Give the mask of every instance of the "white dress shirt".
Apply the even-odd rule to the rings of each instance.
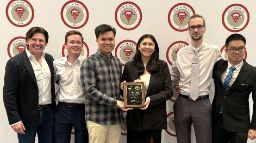
[[[171,72],[172,80],[175,84],[179,84],[180,92],[181,94],[189,96],[190,92],[191,80],[191,70],[192,62],[193,58],[195,55],[193,48],[196,48],[191,45],[182,48],[178,51],[177,55],[177,59],[173,65],[172,64]],[[214,65],[221,57],[220,51],[219,51],[217,46],[213,45],[210,45],[203,42],[198,48],[199,52],[199,68],[200,72],[198,74],[200,75],[199,88],[199,96],[208,95],[210,90],[210,85],[212,76],[212,72]]]
[[[150,80],[151,75],[152,74],[146,71],[141,75],[140,76],[140,80],[143,81],[145,89],[145,94],[146,96],[147,92]]]
[[[84,58],[80,57],[72,64],[67,61],[67,57],[62,57],[64,58],[61,58],[54,60],[54,69],[56,78],[59,80],[59,87],[60,89],[57,94],[58,101],[62,102],[71,103],[85,103],[85,94],[82,87],[82,84],[80,76],[80,67]]]
[[[30,61],[31,64],[36,78],[39,94],[39,105],[43,105],[50,104],[52,103],[51,88],[51,73],[48,65],[45,59],[45,54],[43,53],[42,57],[41,55],[41,60],[42,60],[41,64],[37,62],[37,61],[34,55],[32,55],[27,49],[26,52]]]
[[[232,78],[231,79],[229,83],[229,87],[231,87],[232,83],[233,84],[239,73],[243,64],[243,61],[237,65],[233,66],[236,68],[233,72]],[[221,77],[222,82],[223,84],[224,80],[226,77],[229,71],[229,69],[232,65],[228,62],[228,66],[224,73],[223,73]]]

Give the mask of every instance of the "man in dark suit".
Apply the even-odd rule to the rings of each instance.
[[[243,59],[245,55],[245,48],[246,40],[244,36],[240,34],[231,34],[226,40],[225,47],[226,45],[225,51],[227,55],[227,60],[220,60],[215,64],[213,72],[213,76],[215,85],[215,94],[213,102],[213,143],[246,143],[248,137],[253,140],[256,136],[256,106],[254,103],[253,110],[253,114],[250,122],[249,100],[248,102],[249,96],[252,92],[252,98],[255,103],[256,99],[256,71],[254,67],[250,65]]]
[[[9,122],[12,128],[18,135],[19,143],[35,143],[35,138],[37,132],[38,135],[38,139],[40,143],[53,143],[54,112],[55,100],[53,68],[53,57],[48,54],[43,52],[48,42],[48,32],[44,29],[40,27],[32,27],[26,34],[26,41],[27,49],[22,53],[13,57],[7,62],[5,70],[4,84],[3,91],[3,99],[7,114]]]

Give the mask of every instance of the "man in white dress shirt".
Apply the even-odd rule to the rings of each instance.
[[[85,93],[83,92],[82,85],[80,77],[80,66],[82,63],[83,59],[80,55],[83,47],[83,38],[82,34],[78,31],[73,30],[66,33],[65,39],[65,43],[64,45],[67,50],[67,56],[59,59],[54,60],[54,65],[56,80],[59,85],[59,90],[57,94],[58,103],[56,113],[56,143],[70,143],[71,132],[73,126],[75,130],[75,143],[88,143],[88,133],[86,128],[85,109]]]
[[[211,104],[209,98],[210,86],[212,74],[213,67],[215,63],[221,56],[217,46],[206,44],[203,39],[203,35],[206,30],[205,22],[204,18],[200,15],[195,15],[191,16],[188,24],[189,26],[188,31],[190,35],[191,39],[191,43],[187,46],[180,49],[177,54],[177,61],[173,64],[171,73],[173,82],[179,85],[180,91],[179,96],[174,105],[175,123],[177,138],[177,143],[191,143],[191,124],[193,124],[195,130],[196,142],[199,143],[212,143],[212,117]]]
[[[31,27],[26,34],[26,45],[27,47],[25,51],[15,56],[8,61],[5,68],[5,72],[3,92],[3,99],[7,114],[9,122],[12,128],[17,134],[19,143],[35,143],[36,134],[38,135],[38,139],[40,143],[53,143],[54,133],[54,113],[55,103],[54,80],[53,58],[50,54],[44,53],[44,50],[48,42],[49,37],[48,33],[44,28],[40,27]]]

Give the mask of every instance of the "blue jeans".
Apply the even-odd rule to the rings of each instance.
[[[85,116],[85,106],[84,104],[78,105],[71,103],[62,103],[60,102],[57,107],[56,114],[55,133],[56,131],[56,142],[59,143],[70,143],[71,133],[72,127],[74,127],[75,131],[75,143],[88,143],[88,132],[86,127]]]
[[[41,143],[54,143],[54,114],[53,109],[49,108],[45,108],[47,109],[40,110],[40,121],[39,125],[32,127],[26,127],[25,134],[18,134],[18,137],[19,143],[35,143],[36,132],[38,135],[38,141]]]

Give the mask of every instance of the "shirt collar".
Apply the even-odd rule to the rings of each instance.
[[[243,61],[238,64],[234,66],[236,68],[236,70],[240,71],[241,68],[243,64]],[[228,62],[228,69],[232,66],[234,65],[230,65],[232,64],[229,62]]]
[[[79,55],[78,60],[77,58],[74,64],[81,64],[85,58],[86,57],[80,56]],[[63,57],[64,62],[70,64],[67,59],[68,54],[67,56]]]
[[[196,48],[191,45],[190,45],[193,50],[198,50],[199,51],[203,49],[205,46],[206,48],[206,43],[205,42],[201,42],[203,43],[197,48]]]
[[[35,56],[31,54],[29,50],[26,49],[25,51],[29,59],[35,59]],[[44,57],[45,57],[45,53],[43,51],[41,58]]]
[[[113,56],[111,52],[110,56],[103,55],[99,50],[97,50],[97,54],[100,55],[100,56],[106,58],[104,59],[109,59],[113,58]]]

